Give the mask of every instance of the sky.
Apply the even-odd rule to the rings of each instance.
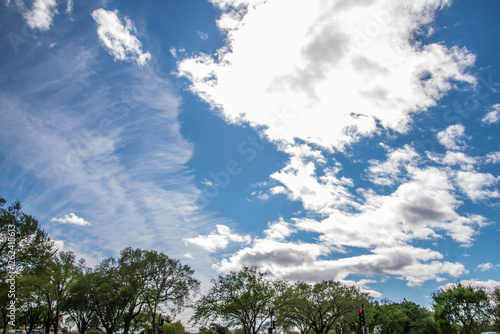
[[[34,215],[61,251],[72,251],[91,266],[127,247],[154,249],[190,265],[206,290],[212,277],[253,265],[275,277],[312,283],[331,278],[357,287],[378,299],[410,300],[429,308],[431,292],[458,281],[489,289],[500,284],[499,240],[500,156],[499,138],[500,118],[500,2],[496,0],[411,0],[211,0],[123,1],[104,0],[0,0],[0,195],[10,203],[18,198],[25,212]]]

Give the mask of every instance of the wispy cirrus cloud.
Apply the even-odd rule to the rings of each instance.
[[[0,94],[3,111],[0,115],[0,131],[2,135],[0,146],[2,175],[8,175],[13,188],[19,183],[33,185],[25,202],[44,209],[39,218],[44,222],[44,228],[54,240],[59,240],[66,250],[71,250],[93,263],[103,258],[115,255],[126,246],[163,250],[173,257],[183,258],[184,243],[177,236],[193,235],[192,226],[214,226],[213,218],[200,210],[194,203],[200,194],[186,164],[192,158],[193,145],[182,136],[178,119],[180,98],[173,90],[170,82],[153,68],[147,65],[141,67],[107,68],[105,72],[99,58],[99,46],[89,42],[85,35],[71,36],[49,51],[36,45],[35,39],[25,46],[34,50],[23,55],[23,61],[31,64],[29,68],[20,68],[16,60],[9,63],[9,71],[16,73],[16,80]],[[77,216],[92,224],[83,236],[71,223],[85,224]]]

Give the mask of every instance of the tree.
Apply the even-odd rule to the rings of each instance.
[[[125,253],[133,255],[134,260],[130,263],[137,262],[137,274],[143,282],[141,297],[147,307],[152,320],[151,327],[156,333],[156,317],[163,304],[173,313],[179,312],[186,304],[190,299],[191,294],[197,292],[199,288],[200,282],[193,277],[194,272],[189,266],[181,264],[179,260],[173,259],[162,253],[152,250],[148,251],[126,249]]]
[[[21,204],[17,201],[7,208],[4,208],[6,200],[0,196],[0,312],[4,324],[3,329],[3,334],[5,334],[7,329],[7,324],[13,322],[14,314],[10,314],[8,309],[13,301],[9,292],[15,285],[15,281],[19,272],[26,269],[43,266],[54,254],[53,244],[47,236],[44,231],[40,229],[38,221],[33,216],[26,214],[21,211]]]
[[[63,302],[62,310],[69,315],[77,327],[78,333],[84,334],[92,323],[96,321],[96,315],[95,310],[92,304],[92,300],[91,293],[92,293],[91,280],[89,274],[91,273],[91,269],[85,267],[83,260],[80,260],[75,278],[71,283],[68,289],[67,295]]]
[[[258,271],[256,267],[246,267],[238,272],[232,272],[226,275],[219,275],[217,280],[212,280],[213,285],[209,291],[199,299],[194,307],[194,314],[191,320],[197,324],[206,325],[219,319],[228,323],[229,326],[242,326],[245,334],[254,334],[258,332],[269,316],[269,308],[273,306],[280,289],[283,284],[281,281],[268,279],[265,273]]]
[[[290,287],[280,302],[285,305],[280,311],[280,318],[294,323],[298,326],[301,324],[318,334],[326,334],[344,324],[351,323],[353,318],[363,303],[368,305],[370,297],[366,293],[362,293],[359,289],[353,286],[346,286],[337,281],[329,280],[312,285],[302,282],[298,282]]]
[[[435,314],[435,318],[442,333],[449,333],[458,332],[462,334],[468,334],[479,333],[484,325],[488,318],[489,298],[484,289],[475,289],[470,285],[464,286],[459,282],[447,288],[445,288],[433,293],[432,295]]]
[[[146,299],[140,297],[145,293],[146,278],[144,274],[145,269],[147,266],[142,256],[142,251],[139,249],[134,250],[130,247],[123,250],[121,253],[120,259],[118,260],[120,277],[123,284],[123,288],[127,290],[127,294],[129,297],[128,303],[126,307],[126,312],[123,317],[124,325],[123,333],[128,334],[133,320],[140,314]]]
[[[26,333],[28,334],[32,332],[32,330],[41,324],[43,313],[44,315],[43,300],[43,296],[40,295],[37,287],[32,285],[32,281],[30,276],[20,276],[16,282],[17,288],[17,293],[18,309],[20,309],[23,315],[22,319],[23,325],[26,325]]]
[[[71,252],[60,252],[53,256],[52,260],[43,267],[33,268],[35,269],[26,272],[25,280],[34,287],[39,297],[40,306],[42,306],[43,312],[43,318],[45,333],[49,334],[52,327],[55,333],[59,328],[59,323],[63,314],[63,307],[64,301],[67,296],[68,290],[71,283],[75,278],[77,273],[77,269],[75,263],[75,255]]]
[[[126,308],[129,303],[129,295],[127,289],[123,287],[116,260],[112,258],[101,261],[92,273],[88,274],[90,279],[92,291],[91,295],[93,308],[99,319],[102,326],[106,331],[107,334],[112,334],[118,330],[120,322],[122,323]]]
[[[180,322],[177,322],[173,323],[165,323],[163,327],[163,334],[185,334],[186,332],[184,327]]]
[[[55,252],[52,243],[46,234],[40,227],[38,221],[32,216],[21,211],[21,205],[19,201],[16,201],[6,209],[4,207],[6,200],[0,196],[0,279],[4,280],[7,272],[19,271],[24,267],[33,267],[43,265]]]
[[[493,290],[491,294],[491,298],[490,299],[493,305],[490,311],[492,322],[492,330],[498,332],[500,332],[500,286],[496,286]]]
[[[405,334],[422,333],[429,333],[427,334],[437,333],[437,329],[430,312],[424,308],[416,304],[405,299],[400,303],[391,302],[385,299],[382,304],[377,306],[374,318],[374,325],[381,334],[388,334],[401,333]]]

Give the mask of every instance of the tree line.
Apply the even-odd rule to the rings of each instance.
[[[372,333],[388,334],[399,333],[472,334],[487,330],[500,332],[500,287],[496,287],[492,292],[459,283],[435,292],[430,296],[433,302],[431,311],[405,299],[401,302],[377,301],[356,287],[329,280],[311,284],[270,277],[255,267],[245,267],[238,271],[220,275],[212,280],[211,288],[199,296],[200,283],[194,276],[194,270],[158,251],[124,248],[118,258],[106,258],[93,268],[88,267],[83,259],[77,260],[72,252],[58,252],[35,218],[22,212],[18,201],[5,209],[6,200],[0,197],[0,304],[4,334],[8,328],[25,326],[28,334],[36,328],[43,328],[45,334],[58,333],[63,319],[71,319],[81,334],[95,328],[110,334],[119,332],[125,334],[143,332],[154,334],[165,330],[165,334],[184,334],[184,328],[180,323],[170,324],[173,316],[187,306],[193,309],[192,324],[200,326],[200,334],[256,334],[274,330],[280,333],[323,334],[363,333],[357,314],[363,304],[367,325]],[[15,286],[11,278],[15,273]],[[165,311],[169,316],[160,316]]]
[[[61,320],[70,317],[76,325],[79,333],[84,333],[89,329],[100,329],[110,334],[120,331],[124,334],[146,330],[153,333],[158,332],[164,320],[169,321],[170,317],[160,318],[163,310],[175,314],[185,307],[193,295],[198,291],[200,283],[194,276],[194,272],[188,265],[184,265],[163,253],[152,250],[146,250],[127,248],[121,251],[119,257],[105,259],[93,268],[86,266],[84,258],[77,261],[73,252],[58,252],[53,243],[39,225],[35,218],[22,212],[20,203],[16,202],[5,209],[6,200],[0,197],[0,275],[1,279],[0,304],[4,334],[8,326],[17,328],[24,327],[28,334],[36,328],[43,328],[45,334],[58,333],[61,328]],[[15,278],[15,285],[11,285],[13,275]]]

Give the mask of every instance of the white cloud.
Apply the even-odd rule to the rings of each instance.
[[[485,124],[495,124],[499,122],[500,120],[500,103],[496,104],[491,107],[491,111],[489,112],[483,117],[482,122]]]
[[[209,36],[208,35],[208,34],[201,31],[196,32],[198,33],[199,37],[203,40],[207,40]]]
[[[462,140],[465,136],[465,127],[461,124],[456,124],[450,126],[445,130],[437,134],[437,138],[442,145],[449,149],[455,150],[459,150],[465,146],[465,142]]]
[[[83,226],[88,226],[92,225],[89,222],[82,218],[77,216],[73,213],[68,214],[65,215],[61,218],[52,218],[51,221],[54,222],[58,222],[64,224],[71,224]]]
[[[133,60],[140,66],[144,65],[150,60],[151,56],[149,52],[143,53],[141,42],[132,33],[136,32],[135,27],[131,20],[126,17],[124,18],[125,24],[123,24],[118,16],[118,11],[111,11],[100,8],[92,12],[92,17],[98,25],[97,32],[101,41],[115,60]]]
[[[488,271],[494,268],[495,267],[492,263],[488,262],[488,263],[479,264],[478,267],[481,271]]]
[[[290,235],[296,231],[292,228],[291,228],[290,224],[286,222],[281,218],[280,220],[274,223],[270,224],[269,223],[269,228],[263,232],[267,237],[273,240],[283,240]]]
[[[71,15],[73,10],[74,5],[73,0],[67,0],[67,4],[65,13],[69,15]]]
[[[459,187],[468,197],[474,201],[490,198],[500,198],[500,193],[498,190],[494,190],[484,189],[487,187],[492,187],[498,184],[500,177],[496,177],[491,174],[486,173],[459,171],[456,177],[456,181]]]
[[[476,59],[466,48],[447,47],[443,44],[423,44],[418,36],[428,37],[432,32],[431,26],[437,12],[452,3],[446,0],[420,0],[409,2],[394,0],[364,1],[276,0],[264,2],[257,0],[211,0],[223,12],[216,24],[227,34],[226,43],[215,55],[202,54],[179,61],[177,74],[191,81],[191,90],[220,112],[227,122],[251,124],[276,143],[278,148],[290,157],[285,167],[271,175],[269,195],[283,194],[302,205],[311,218],[291,218],[289,223],[281,222],[264,231],[264,238],[257,238],[248,246],[218,263],[216,267],[221,271],[236,270],[246,265],[256,265],[275,274],[292,279],[320,280],[326,277],[347,281],[352,274],[394,275],[415,287],[428,280],[442,281],[446,275],[456,277],[467,272],[463,264],[447,262],[441,253],[429,248],[413,247],[412,242],[425,240],[430,242],[447,237],[464,246],[471,246],[480,227],[486,224],[485,217],[458,213],[461,202],[457,194],[456,174],[450,171],[457,166],[470,173],[479,160],[457,152],[431,156],[439,167],[423,167],[427,161],[408,145],[396,149],[386,146],[386,160],[371,160],[359,183],[370,183],[365,190],[348,177],[350,165],[341,165],[335,154],[345,153],[349,159],[349,146],[364,138],[385,134],[405,133],[410,129],[413,115],[437,105],[438,101],[459,82],[474,85],[477,80],[466,72]],[[465,147],[465,126],[457,124],[440,133],[437,138],[449,149],[459,150]],[[315,243],[288,240],[308,232],[318,237]],[[363,249],[365,255],[345,256],[354,249]],[[380,184],[385,186],[382,194],[377,194]]]
[[[436,105],[436,101],[452,87],[451,80],[474,83],[475,79],[463,71],[474,62],[474,57],[464,49],[446,47],[440,44],[421,45],[412,41],[413,33],[431,22],[436,11],[447,5],[449,1],[423,0],[404,3],[394,0],[364,2],[359,5],[347,5],[342,1],[322,2],[318,0],[232,1],[213,0],[225,11],[218,22],[219,27],[227,32],[227,46],[219,50],[217,57],[201,54],[197,57],[184,59],[178,66],[179,74],[192,80],[191,89],[214,107],[219,108],[229,122],[245,121],[266,128],[265,133],[272,139],[293,143],[296,137],[326,147],[342,148],[347,144],[378,131],[377,120],[381,126],[405,133],[411,120],[410,115]]]
[[[26,20],[29,27],[33,29],[38,29],[41,31],[48,31],[52,24],[54,15],[57,14],[57,4],[56,0],[36,0],[33,4],[32,9],[24,14]]]
[[[500,151],[496,151],[498,152],[493,152],[488,154],[486,157],[486,162],[489,163],[494,163],[492,164],[500,163]]]
[[[79,209],[77,214],[93,224],[84,235],[69,225],[49,224],[46,230],[53,239],[65,241],[65,248],[97,263],[100,259],[116,255],[125,245],[147,249],[158,249],[180,259],[186,251],[182,237],[193,235],[193,225],[202,228],[215,226],[215,218],[203,212],[194,204],[201,193],[186,166],[192,157],[193,145],[182,137],[178,117],[180,100],[173,90],[170,82],[149,67],[130,66],[102,75],[99,60],[99,49],[83,35],[72,36],[49,55],[42,50],[32,65],[16,72],[25,79],[18,95],[0,95],[0,101],[6,112],[0,114],[0,131],[4,138],[0,150],[5,159],[1,167],[12,172],[13,180],[26,178],[41,186],[30,197],[29,206],[43,208],[48,220]],[[213,272],[208,263],[201,263],[201,268]],[[201,256],[197,256],[195,261],[201,261]],[[118,74],[122,80],[114,80]]]
[[[471,280],[461,280],[460,282],[464,287],[470,286],[477,289],[485,289],[485,290],[490,292],[497,287],[500,286],[500,281],[491,280],[483,281],[478,280],[474,279],[469,279]],[[439,287],[439,289],[443,289],[444,290],[456,286],[456,283],[449,283],[447,284]]]
[[[52,240],[54,241],[54,245],[57,250],[60,251],[64,251],[65,244],[64,240]]]
[[[407,145],[403,148],[397,149],[389,149],[388,158],[385,162],[376,161],[374,160],[370,161],[371,165],[368,170],[371,181],[376,184],[383,185],[394,185],[400,181],[400,177],[404,175],[404,171],[408,172],[415,168],[420,158],[416,151]]]
[[[345,178],[339,178],[336,176],[340,169],[339,167],[321,169],[324,175],[318,176],[316,169],[316,164],[322,165],[324,158],[321,152],[312,150],[305,145],[289,147],[285,150],[292,154],[286,167],[280,171],[273,173],[270,178],[281,183],[285,186],[271,189],[271,194],[286,193],[291,200],[300,200],[306,209],[326,213],[331,212],[333,208],[337,208],[355,205],[352,200],[349,192],[348,187],[352,185],[352,180]]]
[[[191,238],[184,238],[183,240],[188,244],[192,244],[198,246],[206,251],[211,253],[215,252],[220,249],[224,249],[228,246],[230,242],[234,242],[243,244],[247,244],[251,242],[251,237],[247,235],[242,236],[231,232],[230,228],[224,225],[216,225],[217,232],[213,232],[208,235],[201,235],[197,237]]]
[[[471,170],[475,167],[473,166],[478,163],[478,159],[468,156],[462,152],[451,151],[447,151],[445,155],[435,154],[428,154],[429,158],[434,161],[444,165],[451,166],[459,166],[463,170]]]

